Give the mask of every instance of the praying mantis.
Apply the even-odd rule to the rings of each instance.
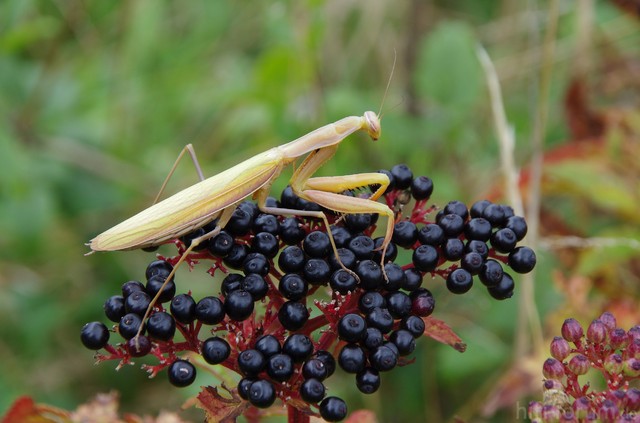
[[[217,235],[229,221],[239,203],[249,196],[254,197],[261,212],[278,215],[293,215],[323,219],[334,252],[338,258],[336,245],[331,233],[326,215],[320,211],[306,211],[267,206],[266,201],[273,183],[285,167],[304,155],[308,155],[295,170],[290,180],[290,185],[294,193],[301,198],[318,204],[330,210],[344,214],[365,213],[374,213],[388,217],[386,231],[381,248],[383,261],[394,230],[394,212],[386,205],[375,201],[384,193],[390,182],[388,176],[382,173],[366,173],[326,177],[313,177],[316,171],[335,154],[340,143],[351,134],[358,131],[366,131],[373,141],[377,140],[381,134],[380,120],[375,112],[367,111],[361,116],[349,116],[321,127],[299,138],[256,155],[214,176],[204,179],[199,182],[159,202],[97,236],[87,244],[92,252],[126,250],[153,247],[182,236],[217,220],[215,228],[209,232],[192,240],[166,279],[165,284],[172,279],[178,267],[199,244]],[[369,198],[351,197],[339,193],[369,185],[379,186]],[[163,290],[164,284],[151,302],[142,320],[146,320]]]

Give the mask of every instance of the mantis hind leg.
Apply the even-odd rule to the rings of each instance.
[[[200,181],[203,181],[205,178],[199,163],[196,155],[195,150],[192,144],[187,144],[182,150],[179,154],[170,170],[152,204],[156,204],[166,187],[166,186],[173,175],[179,163],[183,157],[186,151],[188,152],[194,165]]]
[[[145,322],[150,315],[154,307],[166,286],[174,277],[178,268],[186,259],[191,252],[199,245],[203,242],[218,235],[231,218],[234,212],[237,207],[237,203],[229,206],[223,210],[218,220],[216,227],[209,232],[192,240],[188,248],[184,251],[175,265],[154,297],[151,301],[142,319],[142,322],[136,336],[136,343],[143,329]]]

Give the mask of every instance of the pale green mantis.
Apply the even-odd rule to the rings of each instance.
[[[166,281],[170,281],[179,266],[194,248],[204,241],[217,235],[227,224],[238,204],[250,195],[255,199],[260,210],[265,213],[280,215],[293,215],[323,219],[336,257],[337,249],[329,229],[329,223],[324,213],[319,211],[306,211],[267,207],[266,202],[272,184],[285,167],[307,153],[306,158],[295,170],[289,182],[294,193],[303,199],[319,204],[327,209],[346,214],[363,213],[376,213],[387,217],[387,226],[381,249],[383,260],[393,233],[394,223],[394,212],[386,205],[375,201],[384,193],[390,182],[384,173],[367,173],[330,177],[312,177],[319,168],[335,154],[340,143],[348,136],[357,131],[366,131],[373,140],[377,140],[381,133],[380,122],[376,113],[368,111],[362,116],[350,116],[319,128],[295,140],[257,155],[229,169],[189,187],[153,205],[92,239],[89,244],[92,251],[114,251],[153,247],[182,236],[217,219],[216,228],[193,240],[174,267]],[[351,197],[339,193],[371,185],[379,186],[369,198]],[[142,320],[146,320],[162,292],[164,284],[149,306]]]

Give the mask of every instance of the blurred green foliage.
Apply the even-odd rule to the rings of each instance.
[[[252,155],[345,116],[379,108],[395,62],[395,68],[383,109],[383,138],[372,146],[364,135],[351,136],[321,172],[330,175],[370,171],[404,162],[435,180],[434,202],[441,205],[454,198],[470,203],[482,197],[499,179],[499,161],[484,75],[475,56],[476,43],[483,43],[495,59],[502,79],[507,112],[519,142],[517,157],[527,158],[539,63],[518,56],[541,39],[545,28],[546,1],[530,11],[510,2],[406,2],[317,0],[265,2],[200,1],[187,3],[166,1],[86,2],[75,0],[9,0],[0,3],[0,288],[0,414],[18,395],[31,394],[37,401],[72,409],[98,392],[120,390],[123,410],[155,415],[160,409],[175,410],[199,388],[176,390],[161,376],[151,381],[136,367],[114,372],[114,362],[94,367],[91,354],[81,346],[78,335],[83,322],[103,319],[101,305],[125,280],[139,278],[152,255],[139,251],[82,256],[88,250],[83,244],[94,235],[149,205],[178,152],[187,143],[194,143],[206,173],[212,175]],[[369,398],[358,394],[350,378],[330,382],[331,391],[347,399],[351,409],[366,407],[376,411],[382,421],[442,421],[450,419],[511,357],[517,301],[494,302],[479,288],[461,298],[448,295],[436,280],[432,283],[440,301],[436,315],[462,334],[469,347],[465,355],[426,339],[420,341],[415,363],[384,376],[382,390]],[[570,62],[559,60],[552,84],[548,141],[560,142],[566,134],[560,110]],[[538,292],[547,308],[555,302],[545,277],[552,267],[542,253]],[[566,7],[561,13],[560,42],[572,41],[575,12]],[[197,180],[194,172],[183,164],[169,186],[173,192]],[[597,3],[594,26],[604,25],[619,14],[607,4]],[[183,269],[180,279],[207,282],[206,275],[190,275]],[[273,189],[276,193],[286,185],[287,171]],[[516,24],[530,14],[535,15],[531,26]],[[622,41],[637,45],[638,35]]]

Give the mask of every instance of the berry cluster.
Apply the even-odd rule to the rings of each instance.
[[[546,360],[543,366],[544,382],[544,402],[532,402],[529,406],[529,416],[533,422],[611,422],[638,421],[640,410],[640,390],[629,385],[640,381],[640,326],[636,326],[627,331],[617,326],[615,317],[610,313],[606,312],[590,324],[585,334],[580,324],[574,319],[567,319],[562,326],[562,337],[555,337],[551,343],[550,350],[552,357]],[[587,374],[591,369],[593,373],[598,372],[604,377],[607,387],[605,391],[590,391],[589,382],[581,384],[578,378]]]
[[[158,366],[145,366],[152,375],[167,367],[170,383],[185,387],[193,382],[197,373],[194,365],[177,354],[189,351],[201,355],[207,363],[233,369],[242,376],[236,394],[256,407],[269,408],[278,397],[306,413],[317,412],[328,421],[340,421],[348,414],[345,402],[339,398],[327,395],[324,383],[337,367],[355,376],[355,384],[362,393],[371,394],[380,387],[382,373],[409,362],[405,357],[413,352],[417,338],[425,332],[425,320],[435,308],[435,298],[424,284],[425,275],[443,277],[450,292],[461,294],[469,291],[476,275],[494,299],[506,299],[512,296],[515,282],[502,266],[506,265],[520,274],[532,270],[537,260],[531,248],[515,245],[526,235],[527,223],[507,206],[480,200],[469,209],[462,203],[454,200],[440,210],[426,204],[434,190],[432,180],[424,176],[415,177],[406,165],[398,165],[385,172],[391,182],[383,197],[396,216],[393,237],[382,258],[383,237],[373,238],[378,216],[373,214],[338,215],[297,197],[289,187],[283,191],[279,202],[270,197],[267,206],[326,212],[337,253],[321,220],[306,218],[277,216],[261,213],[254,202],[241,202],[223,231],[191,252],[185,261],[192,267],[201,260],[211,261],[210,275],[219,270],[226,274],[218,290],[197,301],[188,292],[176,295],[175,277],[162,287],[180,257],[192,240],[215,228],[215,222],[175,241],[180,255],[151,262],[146,271],[146,285],[133,280],[122,285],[122,294],[109,298],[104,305],[105,314],[124,341],[109,345],[110,330],[101,322],[88,323],[82,330],[81,340],[88,349],[105,349],[108,354],[98,354],[98,361],[117,359],[126,364],[134,357],[152,355],[158,358]],[[150,301],[162,288],[162,292],[147,321],[142,321]],[[395,262],[398,257],[410,257],[404,266]],[[413,198],[413,207],[406,217],[405,212]],[[211,336],[200,336],[204,328]],[[351,196],[368,194],[345,192]]]

